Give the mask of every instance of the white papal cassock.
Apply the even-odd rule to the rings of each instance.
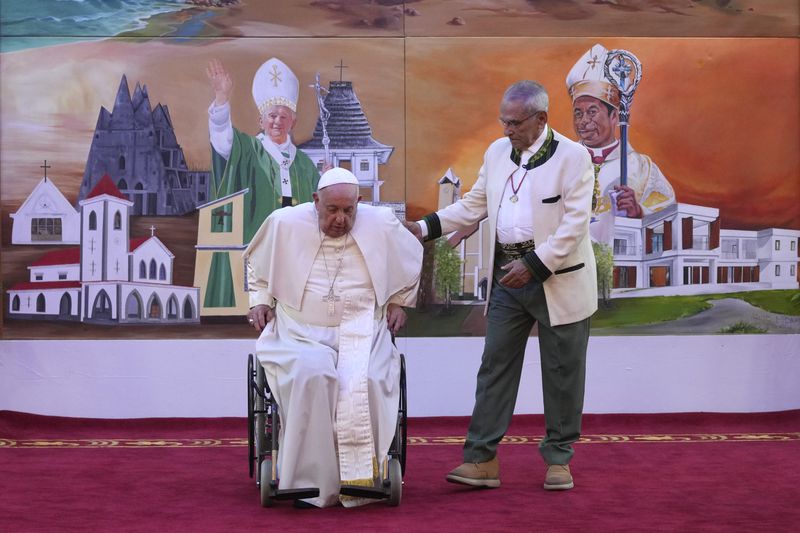
[[[399,394],[399,356],[387,327],[386,309],[389,303],[410,306],[415,304],[422,258],[422,246],[399,222],[390,209],[359,204],[355,225],[349,234],[335,239],[320,233],[314,204],[308,203],[274,212],[264,223],[245,251],[251,304],[275,305],[276,317],[261,334],[256,345],[257,355],[277,402],[282,423],[278,461],[279,488],[319,487],[321,496],[307,501],[320,507],[337,503],[340,484],[372,485],[377,479],[395,431]],[[352,506],[373,501],[342,497],[342,504]],[[332,309],[328,297],[332,286],[334,299]]]

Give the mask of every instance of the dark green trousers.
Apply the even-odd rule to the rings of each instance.
[[[538,321],[545,424],[545,435],[539,445],[539,451],[547,464],[568,464],[574,452],[572,444],[579,439],[584,398],[586,353],[590,326],[589,318],[570,324],[551,327],[542,283],[533,280],[520,289],[510,289],[497,282],[505,273],[497,265],[495,269],[493,285],[489,304],[486,340],[480,368],[478,373],[475,404],[464,448],[464,462],[486,462],[495,457],[498,444],[506,432],[511,421],[517,397],[526,345],[533,325]]]

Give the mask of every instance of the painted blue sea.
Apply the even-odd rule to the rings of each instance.
[[[111,37],[127,31],[143,28],[147,19],[153,15],[185,9],[190,6],[182,0],[5,0],[0,3],[0,51],[7,52],[62,43]]]

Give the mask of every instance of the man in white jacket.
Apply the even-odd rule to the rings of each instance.
[[[499,112],[505,136],[492,143],[486,152],[476,184],[461,200],[407,227],[420,238],[433,239],[475,223],[488,216],[493,254],[494,270],[487,297],[488,324],[484,351],[477,379],[476,400],[463,452],[464,463],[447,474],[447,481],[482,487],[500,486],[497,446],[505,433],[514,411],[526,344],[533,325],[538,321],[546,433],[538,448],[547,466],[544,488],[550,490],[572,489],[573,481],[568,464],[574,452],[571,444],[579,439],[584,393],[586,351],[589,333],[589,318],[597,308],[597,286],[595,261],[588,234],[593,188],[593,169],[586,149],[548,127],[548,94],[537,82],[520,81],[506,89]]]

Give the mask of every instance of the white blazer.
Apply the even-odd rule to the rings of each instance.
[[[589,226],[594,179],[590,155],[585,148],[553,130],[553,141],[558,143],[553,154],[546,162],[531,170],[529,175],[531,196],[527,200],[533,202],[532,219],[536,258],[534,268],[539,278],[545,278],[543,283],[551,326],[569,324],[589,317],[597,310],[597,281],[595,260],[589,237]],[[486,151],[478,179],[472,189],[457,202],[437,212],[443,235],[475,223],[487,217],[490,227],[490,251],[493,266],[498,212],[507,179],[518,167],[510,158],[512,147],[508,138],[504,137],[493,142]],[[491,294],[491,282],[488,289],[487,304]]]

